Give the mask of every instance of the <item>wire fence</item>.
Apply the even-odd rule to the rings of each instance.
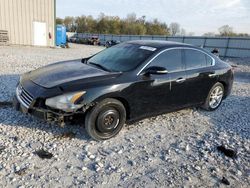
[[[93,36],[98,36],[102,45],[103,45],[107,42],[105,41],[114,40],[122,42],[134,40],[157,40],[172,41],[186,43],[205,48],[206,49],[210,51],[211,51],[215,48],[219,49],[220,55],[220,56],[225,57],[239,57],[241,58],[250,57],[250,38],[244,37],[202,37],[184,36],[180,36],[172,37],[168,36],[148,35],[122,35],[100,34],[82,33],[73,34],[77,37],[83,39],[90,38]],[[71,32],[71,36],[73,35]]]

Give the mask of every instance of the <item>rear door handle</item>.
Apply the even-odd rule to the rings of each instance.
[[[183,78],[179,78],[175,81],[178,83],[182,83],[187,79]]]
[[[213,73],[208,75],[210,76],[208,77],[212,78],[218,75],[215,73]]]

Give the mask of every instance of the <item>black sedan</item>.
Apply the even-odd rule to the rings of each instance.
[[[211,111],[217,109],[223,100],[230,94],[233,82],[233,72],[231,66],[221,60],[216,56],[206,50],[186,44],[162,41],[132,41],[130,42],[122,43],[102,51],[94,56],[80,60],[75,60],[56,63],[27,73],[21,76],[20,81],[16,89],[16,94],[14,98],[14,102],[16,109],[24,113],[28,113],[46,120],[50,122],[56,122],[62,125],[77,118],[84,119],[87,132],[93,139],[100,140],[108,139],[118,134],[125,123],[130,123],[143,118],[173,111],[193,106],[200,106],[207,110]]]

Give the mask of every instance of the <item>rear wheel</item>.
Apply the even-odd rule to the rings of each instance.
[[[216,110],[221,104],[224,94],[224,88],[223,84],[222,84],[218,82],[218,83],[215,84],[211,89],[203,106],[204,109],[210,111]]]
[[[109,139],[117,135],[120,131],[125,123],[126,117],[126,111],[122,103],[119,101],[115,99],[107,98],[109,99],[105,99],[99,103],[95,106],[87,113],[85,121],[85,127],[87,132],[93,139],[98,140],[104,140]]]

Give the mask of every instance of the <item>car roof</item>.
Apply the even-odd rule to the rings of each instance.
[[[197,48],[194,46],[189,44],[177,42],[168,41],[152,40],[136,40],[134,41],[130,41],[126,43],[141,45],[144,46],[148,46],[153,47],[159,49],[165,48],[180,47],[192,47]]]

